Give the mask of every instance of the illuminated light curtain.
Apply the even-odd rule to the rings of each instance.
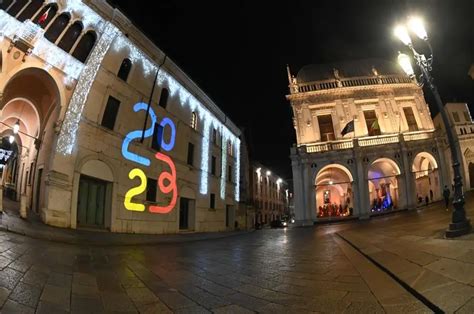
[[[62,49],[67,52],[69,52],[81,34],[83,29],[82,23],[78,21],[71,25],[61,39],[58,45],[58,47]]]
[[[83,35],[78,44],[71,55],[81,62],[86,62],[87,58],[91,52],[94,45],[97,37],[95,32],[93,31],[88,31],[87,33]]]
[[[32,19],[33,15],[40,9],[44,2],[44,0],[34,0],[30,2],[23,12],[19,15],[18,20],[21,22],[25,21],[27,19]]]
[[[66,155],[70,155],[75,147],[78,128],[83,109],[91,88],[104,57],[119,32],[115,26],[108,21],[105,25],[103,33],[98,42],[95,46],[87,63],[82,71],[70,102],[61,130],[56,148],[57,152]]]
[[[50,42],[55,43],[58,38],[67,26],[70,20],[70,18],[69,14],[63,13],[57,17],[49,28],[45,33],[44,37],[50,41]]]
[[[225,199],[226,185],[226,176],[227,170],[226,172],[227,162],[227,152],[228,136],[227,132],[223,132],[222,135],[222,141],[221,154],[222,152],[221,161],[222,159],[221,166],[221,170],[220,191],[220,195],[221,199]]]
[[[208,171],[209,165],[209,156],[210,152],[209,147],[210,131],[211,119],[206,114],[204,118],[203,137],[202,141],[201,164],[201,171],[200,194],[208,194],[208,185],[209,175]]]
[[[235,191],[235,199],[238,203],[240,200],[240,139],[237,138],[235,141],[235,158],[236,156],[235,165],[235,170],[234,168],[235,174],[235,184],[236,182]]]

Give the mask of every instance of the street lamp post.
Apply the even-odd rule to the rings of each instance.
[[[460,160],[455,145],[453,132],[450,126],[449,120],[440,96],[430,73],[432,69],[433,59],[433,52],[425,29],[422,20],[418,18],[411,18],[408,22],[409,29],[425,42],[430,50],[430,54],[428,58],[422,53],[417,52],[413,46],[407,27],[402,25],[395,28],[395,35],[407,46],[411,49],[416,63],[421,70],[420,81],[421,86],[423,81],[427,83],[434,96],[436,105],[440,113],[445,127],[451,153],[452,165],[454,172],[454,197],[453,202],[454,210],[452,214],[452,221],[445,233],[446,238],[451,238],[463,235],[469,233],[471,229],[470,220],[466,218],[466,213],[464,207],[465,201],[462,186],[462,176],[460,168]],[[398,60],[402,68],[411,78],[416,78],[412,67],[408,55],[399,53]]]

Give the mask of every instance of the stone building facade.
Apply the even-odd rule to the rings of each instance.
[[[309,65],[302,68],[295,77],[288,67],[288,76],[290,93],[287,97],[293,110],[293,119],[297,142],[291,149],[291,154],[294,188],[294,209],[296,221],[300,224],[310,224],[321,221],[354,217],[365,218],[389,211],[415,208],[419,203],[419,199],[433,201],[441,198],[444,185],[448,177],[445,167],[439,166],[446,164],[444,155],[440,153],[444,144],[436,138],[433,122],[421,88],[409,78],[394,64],[376,58],[368,60],[321,65]]]
[[[68,228],[86,227],[107,229],[113,232],[142,233],[174,233],[180,231],[221,231],[233,228],[240,190],[240,130],[196,84],[122,14],[104,1],[55,0],[4,0],[0,6],[0,134],[3,139],[0,154],[13,152],[2,166],[3,182],[8,195],[39,214],[45,224]],[[16,135],[13,129],[15,123],[21,127]],[[11,145],[8,140],[11,136],[14,140]]]

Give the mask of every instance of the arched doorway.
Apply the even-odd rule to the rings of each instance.
[[[400,175],[400,170],[397,164],[392,160],[388,158],[379,158],[370,165],[368,169],[368,183],[370,202],[370,211],[373,213],[382,212],[399,208],[398,176]]]
[[[470,186],[471,189],[474,189],[474,163],[470,162],[468,168],[469,172]]]
[[[15,173],[18,177],[14,187],[17,201],[21,200],[19,195],[26,195],[25,199],[27,208],[33,208],[37,213],[44,206],[43,197],[45,186],[42,182],[41,174],[49,169],[51,148],[54,138],[53,123],[58,119],[60,103],[58,88],[53,78],[44,70],[37,68],[27,68],[19,72],[8,81],[3,91],[3,98],[0,104],[0,123],[4,131],[12,132],[15,124],[19,126],[18,132],[15,136],[15,142],[19,145],[18,156]]]
[[[425,152],[421,152],[415,156],[412,167],[412,171],[414,175],[416,188],[417,204],[424,203],[427,196],[430,202],[437,200],[441,198],[440,182],[439,178],[438,165],[435,158],[429,153]]]
[[[331,164],[322,168],[318,173],[315,180],[316,212],[318,218],[333,217],[347,217],[353,215],[354,198],[352,186],[353,178],[349,170],[344,166],[337,164]]]

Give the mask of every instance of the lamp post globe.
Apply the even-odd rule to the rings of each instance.
[[[463,190],[462,176],[460,166],[460,160],[456,148],[456,144],[451,126],[441,98],[435,85],[431,73],[433,61],[433,53],[424,24],[421,18],[417,17],[411,17],[408,21],[407,26],[401,25],[396,26],[394,33],[405,45],[411,49],[415,62],[420,69],[421,73],[419,81],[419,85],[427,84],[433,94],[437,108],[442,118],[446,133],[450,149],[454,178],[454,195],[453,204],[454,210],[452,214],[452,219],[445,233],[446,238],[457,237],[469,233],[471,230],[470,220],[466,217],[466,213],[464,208],[465,200]],[[416,51],[412,44],[412,41],[408,29],[425,42],[429,49],[430,53],[428,57],[423,54]],[[398,57],[399,64],[409,77],[416,78],[414,71],[411,65],[410,56],[400,53]]]

